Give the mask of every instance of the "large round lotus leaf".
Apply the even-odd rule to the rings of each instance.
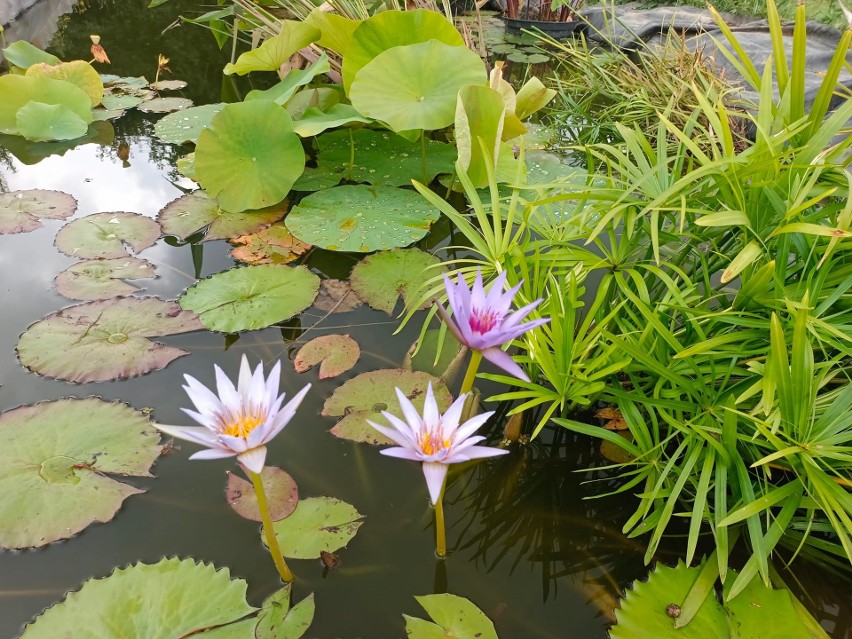
[[[202,130],[208,127],[214,116],[224,108],[225,102],[193,107],[174,113],[165,116],[156,123],[154,127],[155,135],[165,142],[176,144],[187,142],[195,143]]]
[[[426,164],[424,176],[421,143],[412,143],[402,137],[391,132],[362,129],[352,132],[351,139],[349,131],[334,131],[320,136],[316,141],[318,151],[317,160],[318,168],[334,172],[351,182],[366,182],[374,185],[407,186],[414,180],[428,184],[440,173],[453,173],[456,156],[455,146],[428,139],[426,143]]]
[[[283,223],[276,223],[254,234],[236,237],[230,240],[234,246],[231,250],[231,255],[237,260],[251,264],[286,264],[292,262],[308,250],[310,246],[293,237],[291,233]]]
[[[2,50],[5,59],[12,65],[22,69],[26,69],[30,66],[38,63],[57,64],[62,61],[55,56],[44,51],[24,40],[18,40]]]
[[[273,523],[273,529],[283,554],[287,557],[299,559],[314,559],[320,557],[321,551],[332,552],[346,546],[355,535],[363,522],[363,516],[352,505],[331,497],[319,497],[300,500],[295,510],[290,516]]]
[[[113,518],[126,497],[144,491],[112,479],[109,475],[150,476],[149,469],[160,453],[159,436],[145,415],[121,403],[109,403],[96,398],[66,399],[17,408],[0,415],[0,520],[0,546],[7,548],[39,547],[56,540],[71,537],[94,522],[106,522]]]
[[[272,520],[277,521],[290,515],[295,509],[298,503],[298,487],[294,479],[287,473],[280,468],[267,466],[262,469],[261,476]],[[259,522],[263,520],[259,509],[257,497],[252,482],[245,479],[234,473],[228,472],[228,478],[226,486],[226,500],[233,510],[242,517]]]
[[[428,622],[422,619],[404,615],[408,639],[434,639],[442,637],[451,637],[459,639],[498,639],[493,622],[477,607],[465,598],[446,593],[414,597],[435,623]]]
[[[285,20],[280,25],[280,30],[279,34],[266,40],[259,48],[241,54],[235,63],[226,65],[223,72],[227,75],[234,74],[242,75],[254,71],[277,71],[292,55],[321,37],[321,31],[305,23],[297,21]]]
[[[239,213],[230,213],[219,207],[218,202],[199,190],[179,197],[168,204],[158,213],[157,218],[164,234],[175,236],[182,241],[197,232],[207,228],[203,241],[226,239],[257,232],[283,217],[287,209],[285,205],[279,205],[256,211],[250,211]]]
[[[356,363],[360,356],[361,351],[356,341],[348,335],[332,334],[318,337],[311,340],[301,347],[294,359],[294,370],[299,373],[305,372],[317,364],[320,363],[319,380],[337,376],[351,369]]]
[[[67,298],[90,301],[131,294],[137,291],[137,287],[128,284],[122,280],[150,279],[156,277],[154,265],[139,258],[127,256],[128,257],[99,260],[87,260],[73,264],[55,278],[56,291]]]
[[[153,245],[160,236],[161,230],[156,221],[143,215],[126,212],[105,212],[91,215],[72,221],[59,230],[55,238],[55,246],[62,252],[72,257],[88,259],[115,258],[124,257],[128,254],[125,245],[137,253]]]
[[[312,192],[322,190],[335,186],[340,183],[344,176],[339,172],[329,167],[306,167],[304,172],[294,184],[293,191]]]
[[[90,98],[92,107],[99,105],[104,93],[103,83],[97,71],[88,62],[81,60],[76,60],[52,65],[44,63],[34,64],[27,69],[26,76],[37,75],[70,82],[85,92]]]
[[[39,142],[54,140],[72,140],[82,136],[88,131],[88,124],[69,108],[59,104],[48,104],[32,101],[21,108],[16,115],[16,121],[19,133],[28,140]]]
[[[287,225],[294,236],[307,243],[330,250],[354,252],[367,252],[409,245],[425,236],[432,224],[441,214],[414,191],[391,187],[350,186],[346,185],[323,190],[305,197],[298,206],[293,208],[287,218]]]
[[[0,194],[0,234],[11,234],[27,232],[43,227],[38,218],[57,219],[65,219],[73,215],[77,207],[77,200],[65,192],[38,189],[7,192]]]
[[[380,54],[391,48],[436,40],[451,46],[464,47],[464,41],[455,26],[439,13],[423,9],[419,9],[412,11],[383,11],[362,22],[355,30],[343,56],[342,75],[345,89],[348,92],[359,71]],[[416,68],[418,75],[422,71],[416,67],[411,67],[410,72]],[[445,68],[442,73],[448,75]]]
[[[293,132],[292,121],[286,110],[272,102],[258,100],[250,102],[230,104],[214,117],[209,127],[200,133],[195,153],[195,174],[198,181],[212,197],[217,197],[222,208],[236,212],[248,209],[259,209],[276,204],[284,199],[304,169],[304,151],[299,137]]]
[[[197,313],[203,324],[211,330],[227,333],[260,329],[288,319],[310,307],[318,292],[319,278],[304,266],[259,265],[237,268],[210,276],[186,290],[179,300],[182,308]]]
[[[17,349],[21,364],[42,375],[79,383],[111,380],[132,377],[165,367],[170,362],[188,352],[152,341],[148,338],[200,330],[203,326],[194,314],[182,311],[177,303],[163,301],[156,298],[137,298],[127,297],[91,302],[69,307],[49,315],[30,326],[19,338]]]
[[[197,563],[192,559],[165,558],[155,564],[136,564],[130,567],[116,569],[108,578],[87,580],[78,592],[69,593],[64,601],[49,608],[25,628],[22,639],[54,639],[70,635],[101,639],[120,637],[154,639],[169,639],[192,636],[253,639],[254,623],[241,623],[242,632],[219,634],[218,630],[226,630],[229,626],[207,633],[204,629],[233,623],[256,610],[246,602],[247,583],[241,579],[231,580],[228,569],[217,570],[210,564]]]
[[[425,281],[439,274],[441,259],[418,249],[398,249],[370,255],[355,266],[350,277],[353,289],[359,297],[373,308],[392,314],[399,298],[403,298],[406,308],[424,307],[432,301],[422,302],[415,297]]]
[[[359,71],[352,84],[349,94],[352,104],[363,115],[382,121],[395,131],[430,130],[443,128],[453,123],[458,92],[464,85],[484,85],[487,81],[485,66],[479,56],[463,46],[452,46],[433,40],[423,43],[392,48],[380,54]]]
[[[68,108],[87,124],[92,122],[91,101],[86,93],[70,82],[39,76],[28,76],[8,74],[0,76],[0,133],[19,134],[16,116],[21,107],[32,101],[52,105],[62,105]]]
[[[168,97],[166,98],[155,98],[147,100],[138,105],[138,110],[149,113],[170,113],[189,108],[193,105],[192,100],[185,98]]]

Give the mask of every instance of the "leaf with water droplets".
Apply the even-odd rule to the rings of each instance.
[[[38,189],[7,192],[0,194],[0,234],[13,234],[27,232],[43,227],[38,218],[53,219],[65,219],[73,215],[77,207],[77,202],[74,197],[64,192]]]
[[[156,276],[153,264],[139,258],[127,256],[128,257],[99,260],[87,260],[73,264],[55,278],[56,291],[68,298],[88,301],[132,294],[139,289],[122,280],[150,279]]]
[[[156,91],[168,91],[179,90],[184,88],[189,84],[185,81],[172,79],[170,80],[161,80],[150,84],[149,87]]]
[[[69,256],[86,259],[119,258],[128,256],[125,245],[137,253],[153,245],[160,236],[161,230],[157,222],[140,214],[124,212],[107,212],[94,214],[72,221],[59,230],[55,238],[55,245],[57,249]]]
[[[199,134],[209,126],[214,116],[225,107],[225,103],[217,103],[188,108],[165,116],[154,125],[154,132],[157,137],[166,142],[176,144],[181,144],[185,142],[197,142]]]
[[[185,98],[168,97],[166,98],[154,98],[139,104],[137,108],[141,111],[148,113],[170,113],[191,107],[193,104],[192,100]]]
[[[339,335],[333,334],[318,337],[306,343],[298,352],[294,360],[294,367],[297,373],[305,372],[320,362],[319,380],[337,376],[351,369],[355,364],[360,356],[360,349],[357,343],[348,335]]]
[[[353,289],[359,297],[375,309],[384,311],[392,315],[399,298],[402,297],[406,307],[411,307],[417,300],[417,294],[424,281],[440,273],[440,259],[419,249],[397,249],[369,255],[355,266],[350,277]],[[428,306],[428,300],[422,307]]]
[[[257,232],[284,217],[287,211],[286,202],[260,210],[231,213],[221,208],[216,199],[211,198],[203,191],[199,190],[179,197],[168,204],[158,213],[157,218],[164,234],[176,236],[181,241],[205,228],[204,241],[228,239]]]

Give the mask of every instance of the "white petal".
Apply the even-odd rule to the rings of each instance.
[[[179,409],[189,416],[195,421],[211,431],[216,431],[216,418],[212,415],[199,413],[186,408]]]
[[[219,442],[224,446],[238,453],[245,452],[249,447],[245,438],[227,435],[219,435],[218,438]]]
[[[280,407],[280,402],[283,401],[284,394],[279,395],[281,363],[279,359],[273,367],[268,378],[265,383],[265,392],[269,402],[270,402],[270,410],[277,402]]]
[[[252,372],[246,355],[244,353],[241,358],[241,362],[238,377],[237,390],[241,398],[243,405],[248,405],[250,398],[249,390],[251,386],[252,376]]]
[[[295,415],[296,411],[311,387],[310,382],[287,403],[275,417],[265,434],[264,443],[268,442],[276,436],[289,422]]]
[[[415,449],[418,449],[418,432],[411,428],[409,424],[390,413],[384,410],[382,414],[391,425],[408,442],[407,445]]]
[[[448,457],[447,463],[452,463],[502,455],[510,453],[508,450],[490,447],[478,446],[474,446],[465,450],[457,456],[453,454]]]
[[[445,479],[447,474],[448,468],[445,464],[437,462],[424,462],[422,466],[432,504],[435,505],[440,498]]]
[[[408,448],[400,447],[393,447],[380,450],[380,454],[392,457],[415,461],[422,461],[422,458],[414,451]]]
[[[402,433],[397,430],[380,425],[368,420],[366,420],[369,425],[382,434],[393,441],[400,446],[409,449],[414,450],[415,448],[405,434]]]
[[[239,412],[241,405],[241,399],[239,394],[231,381],[217,365],[214,365],[215,374],[217,385],[218,397],[225,409],[235,413]]]
[[[183,387],[189,398],[193,403],[201,414],[207,414],[214,415],[222,411],[222,405],[219,399],[211,390],[194,378],[188,375],[184,375],[187,382]]]
[[[403,413],[404,418],[411,433],[416,434],[423,432],[423,418],[405,394],[399,388],[395,388],[396,393],[400,407]]]
[[[460,421],[465,403],[470,393],[465,393],[457,398],[441,417],[442,431],[444,439],[448,438],[454,434],[459,426]]]
[[[427,390],[424,403],[423,416],[423,423],[427,431],[430,431],[438,425],[440,420],[440,412],[433,391],[431,381],[427,384]]]
[[[216,437],[209,429],[201,427],[187,427],[153,424],[157,429],[166,434],[177,438],[194,442],[206,446],[219,446]]]
[[[260,446],[249,450],[238,455],[237,456],[238,461],[241,463],[252,472],[259,474],[263,469],[267,452],[265,446]]]
[[[454,441],[457,444],[462,442],[467,439],[483,425],[494,413],[494,411],[485,412],[471,418],[459,427],[455,434]]]
[[[237,455],[233,451],[221,449],[206,449],[195,453],[188,458],[191,460],[204,460],[228,458]]]

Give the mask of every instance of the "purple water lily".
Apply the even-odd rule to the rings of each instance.
[[[549,321],[547,317],[520,324],[541,302],[541,298],[511,313],[512,300],[523,282],[504,292],[507,273],[503,272],[495,279],[487,293],[484,288],[481,272],[478,268],[476,278],[471,290],[460,273],[456,284],[445,274],[444,279],[449,304],[453,314],[451,318],[442,304],[438,304],[438,311],[458,340],[513,376],[525,381],[530,380],[523,370],[501,347],[524,333]]]

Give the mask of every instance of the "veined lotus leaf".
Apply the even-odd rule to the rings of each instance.
[[[484,64],[477,54],[462,46],[453,46],[434,40],[423,43],[391,48],[378,55],[358,72],[351,85],[349,96],[353,106],[363,115],[384,122],[394,131],[431,130],[443,128],[453,123],[457,94],[464,85],[486,85],[487,79]]]
[[[447,593],[414,597],[426,611],[434,623],[405,615],[407,637],[411,639],[433,639],[441,637],[452,637],[460,639],[497,639],[496,631],[492,622],[480,609],[467,599]]]
[[[355,30],[359,27],[363,20],[357,20],[326,12],[318,7],[305,18],[304,23],[314,27],[322,33],[316,44],[321,47],[332,50],[344,57]]]
[[[106,212],[94,214],[72,221],[59,230],[55,238],[55,245],[57,249],[69,256],[84,259],[118,258],[127,256],[126,245],[137,253],[153,245],[160,236],[162,230],[155,220],[139,214],[126,212]]]
[[[137,287],[128,284],[122,280],[150,279],[156,276],[154,265],[139,258],[127,256],[122,258],[83,261],[72,265],[55,277],[56,290],[62,295],[72,299],[90,301],[131,294],[137,291]]]
[[[300,118],[294,122],[294,131],[303,138],[315,136],[331,128],[338,128],[348,124],[357,123],[367,124],[373,121],[358,113],[351,105],[339,103],[333,106],[325,112],[313,107],[306,109]]]
[[[201,131],[208,127],[214,116],[224,108],[225,102],[188,108],[182,111],[166,115],[155,124],[154,131],[158,138],[168,143],[179,144],[186,142],[196,143]]]
[[[241,54],[235,63],[226,65],[223,72],[227,75],[235,74],[242,75],[254,71],[276,71],[295,53],[319,39],[321,35],[320,31],[312,26],[302,22],[286,20],[281,25],[279,34],[266,40],[257,49]]]
[[[293,186],[293,191],[310,192],[318,191],[338,185],[344,177],[340,172],[329,167],[306,167],[304,172],[296,181]]]
[[[556,91],[548,88],[536,77],[533,77],[525,83],[517,93],[516,98],[516,106],[515,113],[521,120],[525,119],[548,104],[556,95]]]
[[[812,639],[815,635],[811,633],[793,602],[793,596],[789,590],[768,588],[759,578],[753,578],[744,589],[731,600],[725,601],[724,606],[730,617],[731,635],[740,639]],[[723,590],[723,599],[727,600],[730,589],[738,576],[736,571],[730,570],[726,579]],[[814,619],[808,619],[813,625],[818,625]]]
[[[348,282],[335,279],[326,279],[322,281],[319,294],[313,305],[317,309],[329,313],[340,313],[349,312],[362,305],[362,301],[351,288]]]
[[[149,85],[150,88],[156,91],[170,91],[179,90],[184,88],[189,85],[186,81],[173,79],[171,80],[160,80]]]
[[[0,76],[0,133],[20,134],[16,117],[19,110],[31,101],[52,105],[61,105],[68,108],[87,124],[92,123],[91,104],[90,99],[86,93],[70,82],[45,77],[8,74]]]
[[[279,105],[284,105],[302,87],[308,84],[316,77],[330,71],[330,64],[327,56],[324,52],[320,57],[305,69],[296,69],[289,71],[285,77],[276,85],[266,90],[252,90],[246,96],[244,101],[261,100],[272,101]]]
[[[279,467],[263,467],[261,474],[272,520],[277,521],[290,515],[295,509],[298,503],[298,487],[294,479]],[[257,497],[252,483],[229,471],[226,488],[226,500],[233,510],[242,517],[251,520],[261,522],[262,518],[258,505]]]
[[[339,186],[314,193],[304,198],[288,215],[287,225],[293,235],[304,242],[330,250],[356,252],[366,252],[408,245],[422,238],[441,214],[415,192],[387,186],[373,187],[359,186]]]
[[[257,265],[237,268],[210,276],[186,290],[180,299],[181,307],[198,314],[203,324],[210,330],[228,333],[260,329],[288,319],[310,307],[318,292],[319,278],[304,266],[292,267],[280,265]]]
[[[28,42],[23,40],[19,40],[14,42],[2,50],[5,59],[12,65],[21,69],[28,69],[31,65],[40,63],[51,64],[58,64],[62,62],[59,58],[42,50]]]
[[[260,611],[257,616],[257,624],[255,630],[255,639],[300,639],[307,631],[314,618],[315,610],[314,595],[312,593],[290,608],[291,584],[287,584],[282,588],[269,596],[264,602]]]
[[[104,93],[104,87],[99,74],[88,62],[81,60],[76,60],[69,62],[63,62],[56,64],[39,63],[31,65],[26,72],[27,76],[37,75],[70,82],[85,92],[91,100],[91,107],[99,106]]]
[[[202,636],[254,639],[253,623],[233,623],[257,610],[246,602],[247,583],[241,579],[232,580],[227,569],[217,569],[210,564],[198,563],[193,559],[165,558],[155,564],[139,563],[129,567],[116,569],[108,578],[87,580],[80,590],[69,594],[64,601],[49,608],[25,628],[22,639],[53,639],[67,635],[70,629],[84,629],[87,637],[144,637],[148,639],[169,639],[199,634],[205,629],[226,624],[241,625],[243,633],[218,634],[229,627],[219,628]]]
[[[466,172],[475,187],[480,188],[488,185],[488,175],[494,172],[500,152],[505,113],[505,104],[501,94],[488,86],[466,86],[459,90],[455,116],[455,132],[459,166]]]
[[[125,297],[85,303],[69,307],[51,314],[31,325],[19,338],[17,350],[20,361],[27,368],[42,375],[79,383],[114,380],[138,376],[164,367],[173,360],[188,353],[183,350],[152,341],[148,338],[200,330],[204,327],[193,313],[181,311],[177,303],[164,301],[151,297],[143,298]]]
[[[321,87],[309,87],[303,89],[291,97],[284,106],[293,119],[297,120],[302,117],[309,108],[315,108],[321,111],[326,111],[336,104],[340,103],[342,96],[342,92],[339,88]]]
[[[412,11],[400,11],[392,10],[380,12],[361,23],[354,31],[343,58],[342,71],[343,85],[348,94],[358,72],[380,54],[394,47],[426,42],[433,40],[455,47],[464,47],[464,41],[454,25],[438,12],[422,9],[417,9]],[[417,75],[424,73],[417,67],[412,67],[408,70],[418,68]],[[448,75],[445,68],[443,75]]]
[[[400,369],[386,369],[363,373],[347,381],[336,389],[324,404],[321,414],[325,416],[346,416],[338,424],[332,432],[339,437],[372,443],[391,443],[367,423],[367,419],[382,424],[386,424],[381,412],[386,411],[402,419],[403,415],[397,400],[395,389],[399,388],[412,402],[417,409],[422,412],[427,386],[431,383],[440,411],[446,410],[452,402],[452,397],[444,381],[423,372]],[[359,439],[351,435],[358,434]],[[369,433],[373,437],[365,437]]]
[[[77,202],[74,197],[64,192],[38,189],[7,192],[0,194],[0,234],[11,234],[27,232],[43,227],[38,218],[57,219],[65,219],[73,215],[77,207]]]
[[[212,197],[217,197],[222,208],[234,212],[267,207],[282,201],[304,169],[304,153],[300,138],[293,132],[292,121],[285,109],[270,101],[259,100],[226,105],[213,119],[209,127],[200,133],[195,153],[195,173],[198,181]]]
[[[283,223],[276,223],[256,233],[233,238],[229,241],[235,246],[231,250],[231,254],[234,259],[251,264],[286,264],[292,262],[308,250],[310,246],[293,237],[291,233]]]
[[[168,204],[158,213],[157,218],[164,234],[176,236],[181,241],[203,229],[207,228],[203,241],[226,239],[257,232],[284,217],[287,210],[286,203],[255,211],[247,211],[239,213],[230,213],[220,208],[216,200],[208,196],[205,192],[198,190],[179,197]]]
[[[155,98],[147,100],[138,105],[138,110],[148,113],[171,113],[192,107],[193,104],[192,100],[186,98],[168,97],[166,98]]]
[[[368,129],[360,129],[352,132],[346,131],[334,131],[321,136],[316,141],[318,149],[317,162],[319,168],[334,170],[350,181],[365,182],[375,185],[386,185],[397,186],[410,185],[412,178],[427,184],[439,173],[453,173],[456,151],[453,145],[431,140],[426,140],[426,173],[424,177],[421,146],[389,131],[376,131]],[[350,165],[352,157],[352,145],[354,145],[354,164]]]
[[[325,379],[337,376],[349,370],[356,364],[361,352],[357,342],[348,335],[331,334],[318,337],[306,343],[297,353],[294,359],[294,368],[297,373],[305,372],[320,362],[319,379]]]
[[[56,540],[73,536],[94,522],[106,522],[113,518],[126,497],[144,491],[112,479],[109,475],[150,477],[149,469],[160,453],[159,434],[150,424],[147,416],[121,403],[111,403],[95,398],[65,399],[17,408],[0,414],[0,436],[4,443],[0,450],[0,546],[7,548],[39,547]]]
[[[418,301],[417,294],[425,280],[440,274],[441,259],[418,249],[397,249],[370,255],[356,265],[352,271],[350,278],[353,289],[361,299],[374,308],[392,315],[398,299],[402,297],[406,308],[413,307]],[[432,302],[428,299],[421,308],[428,306]]]
[[[297,559],[315,559],[320,557],[321,551],[332,552],[346,546],[355,535],[362,524],[364,516],[357,511],[352,505],[331,497],[318,497],[300,500],[295,510],[290,516],[273,523],[273,529],[284,556]]]
[[[16,121],[19,134],[31,141],[40,142],[54,140],[71,140],[84,136],[88,129],[88,124],[84,121],[73,111],[64,105],[56,104],[47,104],[31,100],[17,111]]]
[[[101,104],[105,109],[113,111],[118,110],[124,110],[136,107],[146,101],[141,97],[124,94],[106,94],[102,97]]]

